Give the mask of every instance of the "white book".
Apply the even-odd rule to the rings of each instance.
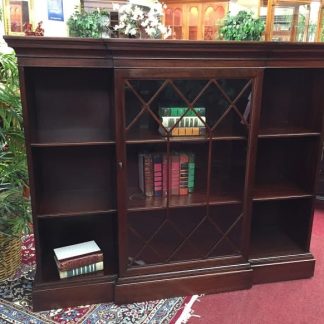
[[[67,246],[56,248],[55,247],[54,252],[56,257],[59,261],[83,255],[101,251],[99,247],[94,240],[90,241],[77,244]]]

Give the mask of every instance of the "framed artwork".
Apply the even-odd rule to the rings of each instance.
[[[6,34],[13,35],[24,35],[24,31],[26,24],[33,24],[33,15],[31,9],[33,6],[33,0],[3,0],[4,18],[5,26],[5,30]]]
[[[48,12],[48,20],[63,21],[64,21],[63,4],[63,0],[47,0]]]

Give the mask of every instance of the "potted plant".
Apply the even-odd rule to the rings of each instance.
[[[76,9],[74,13],[70,17],[67,22],[69,30],[69,35],[72,37],[94,38],[109,37],[109,31],[110,17],[108,12],[99,9],[91,12],[88,12],[83,9],[80,10]]]
[[[0,280],[9,277],[19,267],[21,258],[21,236],[28,231],[31,220],[29,204],[29,198],[25,193],[28,186],[25,148],[22,121],[22,114],[20,97],[18,73],[15,54],[1,52],[0,55],[0,154]]]
[[[225,19],[224,24],[220,30],[221,36],[225,40],[250,41],[259,41],[265,28],[265,25],[263,20],[259,18],[254,18],[251,12],[245,11],[239,11],[237,15],[233,15],[232,16],[230,12]]]
[[[170,37],[171,33],[171,28],[163,25],[162,20],[163,15],[165,6],[158,1],[154,1],[149,7],[132,3],[129,3],[121,6],[117,5],[114,5],[114,10],[118,11],[119,17],[119,24],[114,27],[115,30],[119,32],[119,36],[127,37],[132,38],[152,38],[157,39]]]

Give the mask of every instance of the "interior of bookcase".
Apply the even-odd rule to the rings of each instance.
[[[34,175],[36,186],[36,211],[38,216],[54,215],[91,212],[103,212],[112,210],[116,210],[115,149],[114,145],[100,145],[92,146],[52,147],[33,148],[33,157]]]
[[[188,80],[184,79],[150,80],[125,80],[125,114],[126,140],[131,141],[150,139],[159,139],[161,136],[158,131],[161,125],[159,112],[162,107],[183,107],[192,109],[202,107],[206,108],[206,113],[204,122],[206,127],[206,133],[208,137],[247,137],[250,108],[250,102],[252,94],[252,83],[250,79],[239,79],[211,78],[213,79],[198,80],[192,79]]]
[[[259,139],[257,153],[255,175],[254,199],[265,199],[278,198],[293,195],[312,195],[314,190],[314,184],[316,173],[316,169],[317,161],[314,157],[318,149],[320,140],[319,136],[307,137],[297,138],[267,138]]]
[[[32,144],[67,143],[100,142],[113,141],[115,137],[114,127],[115,123],[114,111],[112,108],[112,91],[113,77],[112,70],[106,69],[64,68],[26,68],[26,77],[29,81],[27,85],[27,92],[29,104],[29,113],[31,140]]]
[[[324,74],[324,69],[302,69],[286,68],[284,69],[277,68],[273,69],[266,69],[264,75],[261,113],[260,120],[260,135],[270,135],[278,133],[304,133],[315,132],[319,133],[322,127],[322,111],[321,102],[323,102]]]
[[[311,224],[312,203],[312,199],[306,198],[292,199],[254,202],[252,213],[252,228],[250,258],[257,258],[304,253],[309,250],[309,232]]]
[[[57,281],[68,281],[79,280],[87,276],[89,277],[107,275],[112,275],[117,273],[117,223],[117,217],[115,212],[109,212],[111,213],[99,214],[83,215],[68,217],[46,218],[38,220],[39,243],[41,247],[41,257],[40,264],[41,274],[40,281],[46,283]],[[53,249],[83,242],[94,240],[102,251],[104,256],[104,270],[97,273],[89,274],[79,277],[64,279],[60,279],[54,259],[54,253]]]
[[[137,267],[144,267],[151,264],[159,264],[193,260],[204,260],[217,257],[224,256],[236,255],[240,253],[241,240],[242,236],[242,204],[231,204],[227,205],[188,207],[181,207],[149,211],[128,211],[127,216],[128,242],[127,246],[128,264],[128,268]]]

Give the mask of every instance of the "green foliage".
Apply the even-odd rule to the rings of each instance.
[[[103,33],[109,33],[109,21],[110,23],[109,14],[107,11],[102,11],[98,10],[91,12],[87,12],[82,9],[81,11],[77,10],[73,13],[71,17],[68,19],[67,24],[69,28],[69,32],[70,36],[74,37],[93,38],[101,38]]]
[[[0,53],[0,232],[10,235],[19,235],[28,228],[27,226],[30,221],[29,201],[23,195],[23,191],[27,184],[27,172],[25,148],[22,121],[23,121],[20,97],[18,72],[16,58],[14,53]]]
[[[239,11],[237,15],[233,16],[229,13],[226,18],[223,26],[220,31],[222,38],[226,40],[249,41],[253,40],[257,41],[260,40],[261,36],[264,31],[265,27],[263,20],[259,18],[254,18],[250,12],[244,11]]]

